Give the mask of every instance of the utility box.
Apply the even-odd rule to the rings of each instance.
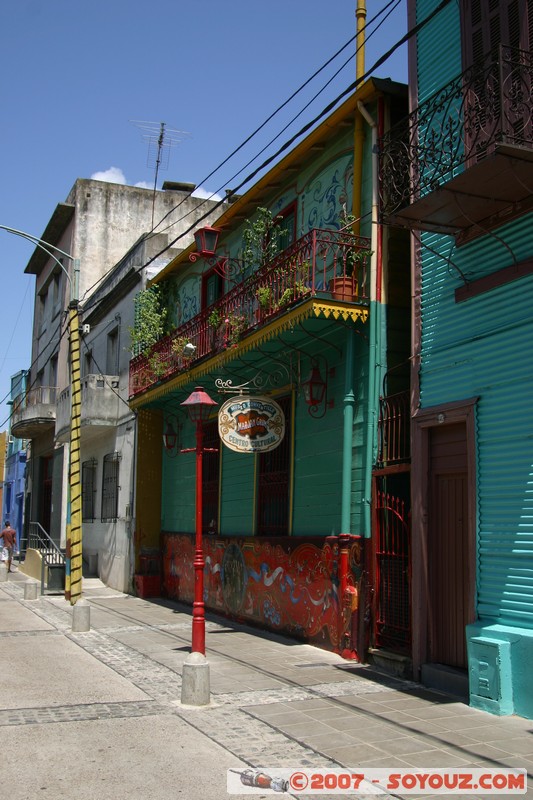
[[[470,704],[474,707],[502,715],[513,713],[513,701],[511,689],[511,642],[480,636],[476,636],[467,639],[470,694]]]

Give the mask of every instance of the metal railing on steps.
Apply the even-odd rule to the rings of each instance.
[[[39,552],[41,559],[41,594],[44,594],[44,587],[46,583],[48,590],[62,590],[64,586],[65,564],[65,553],[50,536],[40,523],[36,522],[29,522],[28,539],[26,545],[26,556],[29,549]]]

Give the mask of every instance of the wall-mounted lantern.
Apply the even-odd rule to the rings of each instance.
[[[218,243],[220,229],[209,226],[205,226],[205,227],[197,229],[194,234],[195,241],[198,254],[203,257],[211,257],[215,255]]]
[[[327,363],[324,371],[327,377],[323,378],[317,361],[313,360],[310,374],[308,379],[301,384],[305,401],[308,406],[308,413],[315,418],[320,418],[325,415],[327,408],[333,408],[334,404],[334,399],[328,400],[327,396],[328,384],[328,374]],[[329,374],[334,374],[334,370],[329,370]]]

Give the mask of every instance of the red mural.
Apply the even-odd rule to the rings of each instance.
[[[204,601],[207,608],[230,617],[250,622],[312,642],[327,649],[338,650],[345,626],[339,595],[339,549],[337,537],[319,538],[315,542],[286,537],[281,539],[204,537]],[[163,537],[163,590],[167,597],[192,604],[194,592],[194,537],[190,535],[165,533]],[[357,582],[357,573],[361,565],[361,545],[355,542],[350,549],[350,583]]]

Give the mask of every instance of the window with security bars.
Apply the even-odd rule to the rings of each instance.
[[[82,462],[82,521],[94,521],[96,514],[96,474],[97,462],[93,460]]]
[[[117,452],[108,454],[104,458],[103,467],[102,490],[102,500],[101,521],[112,521],[117,519],[118,515],[119,468],[120,456]]]

